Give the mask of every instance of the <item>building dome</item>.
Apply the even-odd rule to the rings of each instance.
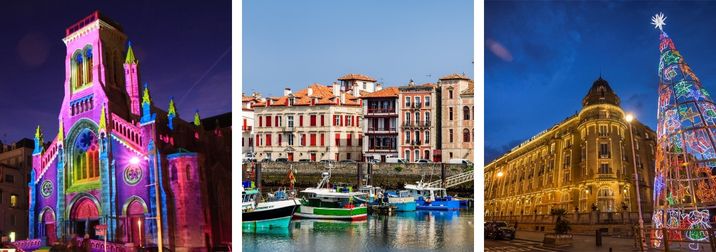
[[[612,90],[607,81],[600,76],[593,84],[587,94],[583,99],[582,103],[583,107],[599,104],[611,104],[616,106],[620,106],[620,100],[616,93]]]

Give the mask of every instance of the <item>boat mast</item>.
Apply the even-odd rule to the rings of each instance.
[[[322,175],[323,176],[322,180],[318,183],[317,187],[318,189],[322,188],[323,185],[327,185],[329,181],[331,174],[332,165],[330,162],[328,165],[328,172],[323,172]]]

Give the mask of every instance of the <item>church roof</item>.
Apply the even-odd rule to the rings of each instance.
[[[600,76],[593,84],[586,95],[583,99],[582,105],[585,107],[590,105],[601,104],[610,104],[618,106],[620,105],[620,99],[612,89],[607,81]]]

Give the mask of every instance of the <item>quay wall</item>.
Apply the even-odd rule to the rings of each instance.
[[[401,189],[406,183],[414,184],[422,178],[425,183],[441,179],[441,164],[396,164],[336,163],[331,170],[331,183],[347,183],[356,186],[359,180],[359,169],[364,179],[372,179],[372,185],[387,189]],[[262,187],[288,187],[288,170],[293,167],[296,180],[294,186],[300,189],[308,187],[315,187],[322,177],[321,173],[328,170],[323,163],[294,163],[262,162],[254,165],[260,166],[261,172]],[[464,197],[472,197],[474,181],[448,188],[448,194]],[[462,173],[471,168],[460,164],[445,164],[445,177]],[[245,178],[250,177],[251,164],[244,164],[242,170]],[[368,175],[369,166],[372,166],[372,176]]]

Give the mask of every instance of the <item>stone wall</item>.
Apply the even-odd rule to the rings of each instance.
[[[441,179],[441,164],[383,164],[372,164],[372,185],[388,189],[401,189],[406,183],[414,184],[422,178],[425,183]],[[261,165],[261,172],[262,186],[266,188],[283,187],[288,186],[288,168],[293,167],[296,180],[295,187],[302,189],[308,187],[315,187],[322,177],[321,173],[328,170],[323,163],[286,163],[268,162],[255,165]],[[368,164],[362,163],[354,163],[348,164],[338,163],[332,167],[331,183],[346,183],[357,185],[359,166],[364,178],[368,178]],[[457,194],[465,197],[473,195],[473,182],[469,182],[447,189],[451,195]],[[446,177],[462,173],[469,168],[459,164],[445,164]],[[244,178],[248,178],[250,173],[250,165],[246,164],[243,168]]]

